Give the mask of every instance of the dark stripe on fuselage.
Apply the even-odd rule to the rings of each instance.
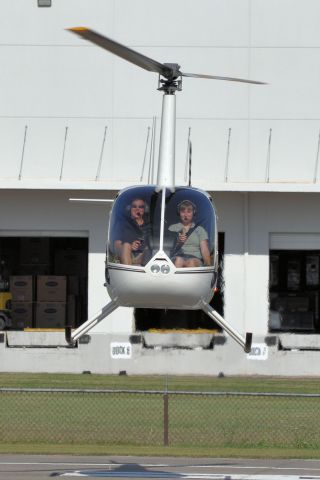
[[[142,273],[146,273],[145,270],[141,269],[139,269],[133,268],[129,266],[127,267],[121,266],[107,266],[107,269],[110,270],[128,271],[133,272]]]

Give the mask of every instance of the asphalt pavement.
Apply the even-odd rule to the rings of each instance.
[[[227,480],[307,480],[320,479],[320,460],[260,460],[236,459],[152,457],[76,456],[68,455],[64,456],[48,455],[0,455],[0,480],[42,480],[54,477],[63,480],[72,480],[77,477],[88,478],[101,478],[116,479],[120,478],[163,479],[204,479]]]

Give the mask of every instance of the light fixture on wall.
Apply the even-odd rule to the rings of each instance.
[[[38,7],[51,7],[52,1],[53,0],[37,0],[38,4]]]

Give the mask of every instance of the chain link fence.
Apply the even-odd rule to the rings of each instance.
[[[201,392],[120,390],[56,389],[24,389],[2,388],[0,392],[1,405],[0,412],[0,444],[28,443],[45,444],[69,444],[162,446],[231,447],[320,448],[320,394],[286,394]]]

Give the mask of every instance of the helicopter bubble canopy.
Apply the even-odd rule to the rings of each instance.
[[[162,188],[151,186],[140,186],[127,188],[121,192],[115,201],[112,209],[109,228],[107,259],[107,264],[121,264],[128,267],[145,267],[156,257],[163,256],[178,269],[187,268],[198,268],[213,267],[216,263],[217,238],[216,227],[216,214],[210,197],[203,191],[190,187],[177,187],[173,190],[168,188]]]

